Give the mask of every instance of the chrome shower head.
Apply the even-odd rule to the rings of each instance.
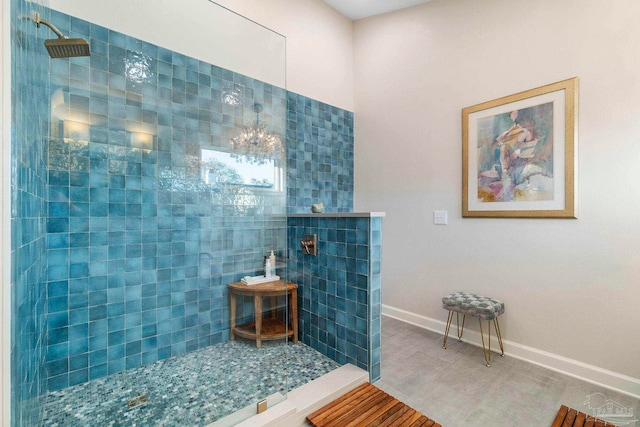
[[[44,43],[51,58],[65,58],[83,56],[90,56],[90,51],[89,44],[84,39],[78,38],[71,39],[64,35],[52,24],[45,20],[41,19],[39,14],[37,11],[32,18],[39,29],[41,23],[42,24],[50,28],[58,37],[57,39],[47,39]]]

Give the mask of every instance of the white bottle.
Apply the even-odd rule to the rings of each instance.
[[[265,266],[265,278],[270,278],[272,274],[271,263],[269,257],[266,257]]]
[[[271,276],[275,276],[276,274],[276,259],[273,249],[270,254],[269,259],[271,266]]]

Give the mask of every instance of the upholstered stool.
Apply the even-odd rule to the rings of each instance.
[[[442,348],[446,349],[446,344],[454,312],[456,313],[456,324],[458,337],[458,341],[462,341],[462,337],[466,315],[477,317],[479,321],[480,329],[482,340],[484,357],[487,367],[490,367],[491,355],[491,321],[493,321],[501,352],[501,356],[505,356],[502,341],[501,333],[497,317],[504,313],[505,309],[504,303],[495,299],[474,294],[462,292],[457,292],[447,295],[442,298],[443,308],[449,311]],[[482,324],[483,319],[487,321],[488,337],[488,352],[485,346],[485,342]],[[463,314],[462,325],[460,325],[459,318],[459,313]]]

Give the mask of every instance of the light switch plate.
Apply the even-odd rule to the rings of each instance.
[[[434,211],[434,224],[439,225],[447,225],[448,223],[448,215],[447,211]]]

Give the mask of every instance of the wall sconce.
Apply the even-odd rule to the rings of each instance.
[[[154,142],[154,135],[152,134],[136,131],[132,131],[130,135],[130,143],[131,147],[135,150],[139,150],[145,153],[149,153],[153,150]]]
[[[73,141],[74,142],[82,141],[86,142],[89,138],[89,124],[70,120],[63,120],[63,133],[64,141],[68,143]]]

